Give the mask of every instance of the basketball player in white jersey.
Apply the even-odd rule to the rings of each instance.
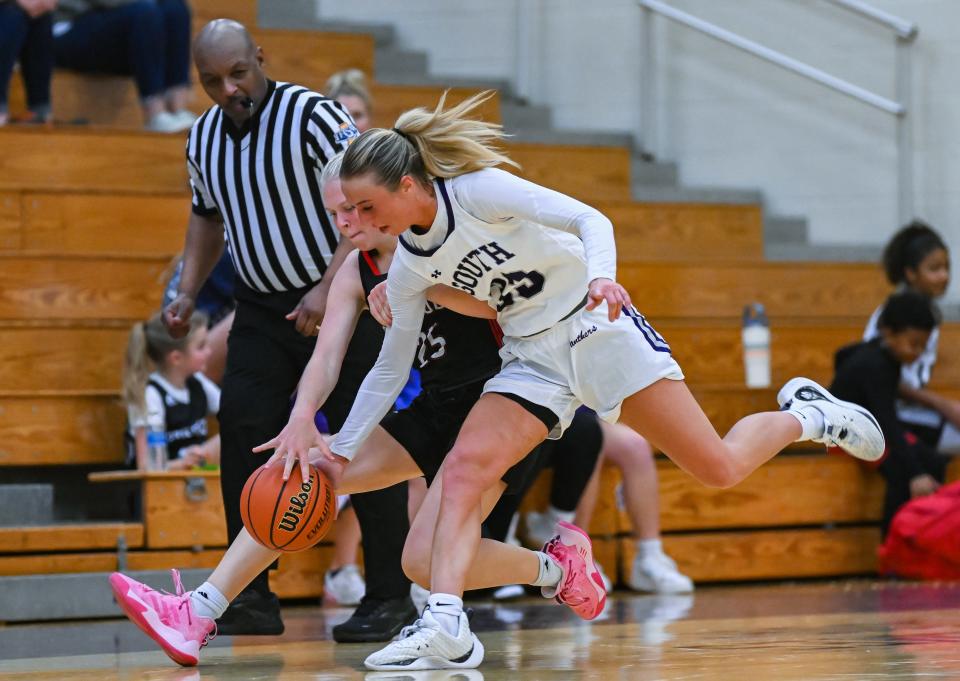
[[[484,93],[444,112],[443,99],[433,113],[420,109],[403,113],[393,130],[369,129],[347,150],[341,170],[343,192],[366,223],[401,238],[387,284],[393,319],[376,365],[362,384],[349,418],[332,443],[317,442],[329,470],[347,465],[401,390],[416,349],[429,286],[445,283],[495,307],[505,335],[502,371],[486,383],[484,393],[467,418],[420,510],[436,514],[435,532],[423,560],[431,575],[429,609],[403,636],[366,660],[375,669],[414,669],[474,666],[479,663],[461,597],[473,564],[495,559],[486,550],[478,556],[483,493],[540,441],[563,431],[579,404],[586,404],[607,420],[615,422],[625,401],[634,427],[685,470],[709,486],[731,487],[794,440],[812,440],[839,446],[861,459],[876,460],[884,453],[883,435],[872,416],[860,407],[834,399],[824,388],[806,379],[791,379],[777,395],[783,411],[748,415],[721,440],[690,393],[664,339],[634,310],[626,290],[616,282],[616,256],[611,223],[599,212],[575,200],[492,168],[511,161],[491,146],[502,136],[499,126],[465,118],[490,95]],[[589,554],[589,538],[566,536],[572,550]],[[569,574],[588,581],[594,576],[585,570]]]

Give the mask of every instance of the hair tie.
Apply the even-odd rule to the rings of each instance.
[[[415,144],[412,137],[410,135],[395,127],[391,130],[400,136],[416,148]]]

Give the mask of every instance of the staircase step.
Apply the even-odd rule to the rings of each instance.
[[[108,582],[109,572],[0,577],[0,622],[14,622],[118,617],[122,614],[115,602]],[[169,571],[136,571],[127,574],[133,578],[149,584],[170,584]],[[202,584],[212,571],[208,569],[186,570],[181,573],[185,584]]]
[[[860,262],[869,262],[876,263],[880,261],[882,253],[882,246],[876,245],[850,244],[818,244],[806,242],[802,243],[766,243],[764,249],[765,259],[772,261],[823,261],[855,263]]]
[[[602,131],[576,130],[561,130],[537,127],[514,127],[509,130],[511,138],[519,142],[527,142],[543,144],[551,144],[630,148],[632,144],[632,136],[626,133]]]
[[[404,84],[427,82],[428,60],[427,54],[421,51],[405,50],[389,46],[387,47],[377,47],[375,53],[375,77],[378,82]]]
[[[764,240],[766,244],[804,244],[808,242],[808,226],[807,219],[802,216],[764,216]]]
[[[672,162],[650,161],[641,159],[634,156],[631,168],[633,184],[647,188],[654,187],[675,187],[678,182],[678,169],[676,164]]]
[[[53,520],[53,513],[54,493],[53,486],[48,484],[5,484],[0,486],[0,526],[49,525]]]
[[[501,112],[504,128],[507,133],[512,135],[517,129],[546,128],[551,127],[552,115],[551,107],[523,103],[507,99],[501,102]]]
[[[725,188],[703,188],[680,186],[647,185],[641,182],[634,182],[632,188],[632,196],[636,201],[659,203],[716,203],[729,204],[762,203],[762,193],[756,190],[752,190]]]

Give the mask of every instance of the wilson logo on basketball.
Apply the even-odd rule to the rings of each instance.
[[[335,494],[326,494],[324,500],[323,509],[317,521],[307,534],[308,541],[312,541],[319,533],[326,532],[327,528],[328,520],[333,512],[333,503],[335,498]]]
[[[309,479],[301,484],[301,490],[298,494],[294,495],[289,498],[289,506],[279,521],[277,529],[292,532],[296,529],[304,512],[304,510],[310,497],[310,493],[313,488],[313,476],[311,475]]]

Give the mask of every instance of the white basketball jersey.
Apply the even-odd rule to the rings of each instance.
[[[441,244],[425,250],[417,246],[417,234],[409,232],[401,236],[395,259],[429,285],[444,284],[465,292],[497,309],[499,323],[506,336],[522,337],[543,331],[570,314],[584,302],[589,283],[583,242],[572,234],[513,216],[504,216],[497,222],[488,222],[470,215],[457,200],[457,187],[477,172],[454,178],[435,180],[439,217],[445,216],[445,234]],[[503,173],[498,170],[482,170],[477,173]],[[439,219],[430,232],[441,226]]]

